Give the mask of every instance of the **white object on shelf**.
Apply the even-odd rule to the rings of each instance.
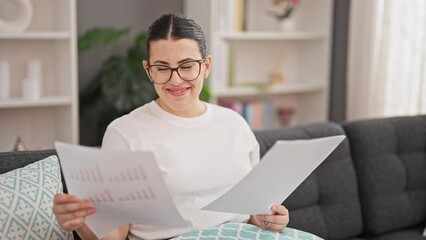
[[[4,61],[0,62],[0,99],[8,99],[10,96],[10,67],[8,62],[7,61]]]
[[[281,20],[279,24],[280,26],[280,30],[286,32],[291,32],[296,31],[297,27],[296,28],[296,23],[294,19],[294,17],[289,17],[291,18]]]
[[[1,6],[4,8],[17,9],[17,12],[8,13],[16,16],[11,16],[12,20],[2,19],[0,14],[0,31],[19,32],[25,31],[29,26],[32,20],[33,14],[33,8],[32,4],[30,0],[16,0],[12,1],[7,1],[2,4],[7,6]],[[11,4],[15,4],[15,7],[9,5]],[[1,0],[0,3],[1,5]]]
[[[42,79],[42,72],[41,61],[37,59],[36,59],[28,62],[27,74],[27,78],[29,79],[33,79],[38,80],[38,81]]]
[[[40,98],[40,83],[39,79],[32,79],[28,78],[22,81],[22,94],[24,99],[29,100],[36,100]]]
[[[22,90],[23,98],[29,100],[36,100],[40,98],[40,83],[42,79],[42,74],[41,61],[37,59],[33,60],[28,61],[27,71],[27,78],[23,80],[22,85]]]

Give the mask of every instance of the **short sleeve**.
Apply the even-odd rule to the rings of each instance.
[[[130,150],[130,147],[128,143],[121,133],[116,129],[114,128],[107,128],[107,129],[104,135],[102,143],[102,149],[115,150]]]

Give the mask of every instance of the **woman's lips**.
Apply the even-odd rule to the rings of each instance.
[[[167,89],[167,90],[171,95],[176,96],[181,96],[185,94],[190,88],[188,87],[186,88],[181,88]]]

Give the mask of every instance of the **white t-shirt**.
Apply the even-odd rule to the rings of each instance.
[[[113,121],[108,127],[103,140],[102,148],[109,149],[138,151],[143,150],[153,151],[164,179],[182,216],[191,227],[185,228],[171,228],[131,224],[129,239],[164,239],[195,230],[216,226],[228,221],[246,222],[250,216],[199,210],[204,206],[220,196],[232,187],[250,171],[259,161],[259,145],[252,131],[244,119],[237,113],[229,109],[212,104],[206,103],[207,109],[202,115],[194,118],[184,118],[168,113],[161,108],[153,101]]]

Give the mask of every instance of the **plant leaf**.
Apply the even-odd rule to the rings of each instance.
[[[94,28],[90,30],[89,30],[83,34],[83,35],[78,38],[78,51],[80,52],[84,52],[89,50],[97,46],[105,46],[116,41],[122,37],[129,34],[131,29],[127,28],[119,29],[118,30],[111,28]]]

